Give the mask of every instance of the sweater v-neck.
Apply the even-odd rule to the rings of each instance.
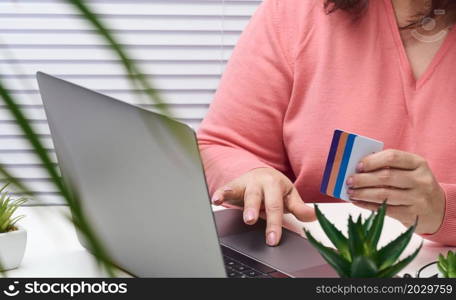
[[[393,39],[397,49],[401,66],[401,70],[408,86],[412,87],[414,91],[419,91],[426,81],[430,79],[438,66],[444,58],[446,53],[455,41],[456,35],[453,29],[450,29],[444,41],[425,70],[419,78],[415,78],[408,55],[401,37],[400,30],[395,14],[393,5],[391,0],[383,0]]]

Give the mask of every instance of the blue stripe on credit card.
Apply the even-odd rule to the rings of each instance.
[[[342,185],[344,184],[344,180],[347,169],[348,164],[351,154],[356,135],[352,134],[350,134],[348,138],[347,143],[345,148],[342,162],[339,171],[334,192],[334,197],[339,198],[340,198],[340,194],[342,189]]]

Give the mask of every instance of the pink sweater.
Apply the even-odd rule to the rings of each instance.
[[[435,175],[446,193],[446,211],[441,229],[431,235],[424,235],[427,239],[450,245],[456,245],[456,84],[450,81],[456,79],[456,31],[451,32],[426,72],[418,81],[414,79],[401,39],[390,0],[371,1],[366,15],[357,24],[342,10],[328,16],[323,11],[323,0],[265,0],[251,20],[241,37],[228,65],[209,111],[198,132],[199,141],[209,187],[211,193],[226,183],[252,169],[267,166],[275,168],[291,178],[305,202],[334,202],[338,200],[320,194],[319,188],[333,131],[338,128],[374,138],[385,142],[385,148],[393,148],[415,153],[426,158]]]

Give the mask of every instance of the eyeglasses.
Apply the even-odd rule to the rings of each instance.
[[[416,278],[438,278],[439,276],[439,271],[437,267],[437,261],[436,261],[425,265],[418,270],[416,274]],[[413,276],[407,273],[402,277],[407,278],[412,278]]]

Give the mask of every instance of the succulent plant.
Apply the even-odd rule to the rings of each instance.
[[[439,256],[437,265],[439,270],[443,276],[443,277],[448,278],[456,278],[456,253],[452,252],[453,251],[448,251],[446,258],[444,255],[440,254]]]
[[[9,184],[5,184],[0,190],[0,233],[3,233],[15,230],[16,229],[15,224],[25,216],[17,216],[13,217],[13,215],[19,206],[23,204],[27,201],[24,197],[13,199],[9,193],[5,191],[5,190],[8,185]]]
[[[399,257],[410,241],[416,227],[416,223],[395,239],[380,249],[376,249],[380,238],[383,227],[386,210],[386,203],[383,203],[377,211],[372,213],[367,219],[363,220],[360,215],[355,223],[351,215],[348,220],[348,238],[332,224],[322,213],[316,204],[315,207],[317,218],[323,230],[337,250],[323,245],[314,238],[311,233],[304,229],[310,243],[319,251],[322,256],[336,271],[341,277],[354,278],[381,277],[379,278],[393,277],[416,257],[421,248],[422,244],[411,255],[396,263]]]

